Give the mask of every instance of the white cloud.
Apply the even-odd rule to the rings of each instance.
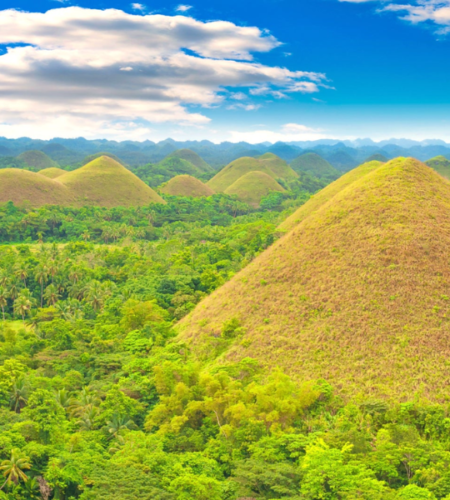
[[[416,24],[427,22],[438,26],[437,33],[444,34],[450,33],[450,0],[418,0],[408,3],[394,3],[387,0],[339,0],[339,2],[356,3],[378,2],[384,5],[378,12],[396,12],[400,14],[400,19]]]
[[[131,5],[132,9],[140,11],[145,11],[146,8],[145,5],[138,3],[132,3]]]
[[[177,6],[176,11],[181,12],[186,12],[193,8],[189,5],[180,4],[182,5]]]
[[[152,124],[168,122],[202,125],[210,121],[201,109],[220,105],[230,96],[240,97],[243,90],[269,89],[268,93],[314,92],[325,79],[325,75],[264,65],[253,61],[253,53],[270,51],[281,44],[278,40],[255,27],[241,27],[225,21],[201,22],[187,16],[135,15],[111,9],[105,11],[75,7],[68,7],[41,13],[30,13],[11,10],[0,11],[0,44],[7,45],[7,52],[0,56],[0,135],[13,136],[31,135],[35,137],[70,136],[111,137],[122,133],[124,138],[135,138]]]
[[[317,140],[330,137],[323,134],[322,131],[308,127],[304,125],[293,123],[283,125],[278,131],[264,129],[251,131],[234,131],[230,132],[230,140],[233,142],[238,142],[242,141],[254,144],[265,142],[275,143],[279,141],[285,142],[298,141],[304,141]]]

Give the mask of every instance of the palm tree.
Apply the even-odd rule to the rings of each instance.
[[[5,308],[7,305],[8,293],[4,286],[0,286],[0,306],[2,310],[3,320],[4,322],[5,320]]]
[[[2,269],[0,271],[0,286],[5,287],[6,287],[7,284],[9,280],[9,276],[6,270]]]
[[[15,266],[14,273],[17,277],[19,280],[23,281],[24,287],[28,286],[26,284],[26,280],[28,276],[29,271],[27,267],[27,266],[20,262]]]
[[[54,284],[50,284],[45,290],[44,294],[44,298],[46,299],[47,304],[53,305],[59,300],[60,296],[59,292]]]
[[[93,429],[95,422],[96,417],[98,416],[100,412],[99,411],[97,407],[89,407],[81,416],[80,421],[79,419],[78,423],[80,426],[80,430],[86,431],[90,431]]]
[[[28,387],[24,379],[18,379],[13,385],[11,399],[10,397],[11,403],[11,407],[16,413],[20,413],[21,408],[22,408],[26,405],[27,401]]]
[[[31,465],[29,462],[29,457],[21,454],[20,450],[14,448],[11,453],[11,457],[9,460],[5,460],[1,463],[0,467],[6,480],[0,489],[1,491],[6,484],[12,484],[10,483],[18,484],[20,480],[27,481],[29,477],[22,471],[25,469],[30,469]]]
[[[84,241],[86,241],[90,239],[90,234],[87,230],[83,232],[82,237]]]
[[[14,310],[16,313],[21,315],[24,325],[25,323],[25,316],[29,314],[31,310],[32,305],[31,300],[24,295],[19,295],[14,304]]]
[[[59,266],[55,259],[53,259],[49,262],[48,267],[48,273],[50,274],[52,282],[53,285],[53,282],[54,278],[58,271],[59,267]]]
[[[55,392],[55,398],[57,402],[64,410],[68,409],[70,405],[72,400],[72,396],[70,392],[65,389],[61,389]]]
[[[69,411],[72,415],[80,417],[84,414],[100,404],[100,400],[96,394],[88,387],[83,387],[78,398],[79,399],[72,399],[69,407]]]
[[[104,304],[104,299],[105,293],[103,287],[99,281],[94,280],[88,285],[87,289],[86,300],[91,302],[94,311],[98,311],[102,309]]]
[[[136,427],[132,419],[126,416],[120,416],[115,414],[110,421],[107,422],[108,431],[111,435],[111,439],[116,437],[120,435],[120,432],[126,430],[130,430]]]
[[[46,265],[42,263],[37,266],[35,273],[35,280],[40,284],[41,288],[41,309],[43,306],[43,292],[44,284],[47,282],[48,278],[48,269]]]

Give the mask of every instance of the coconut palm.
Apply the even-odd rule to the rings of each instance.
[[[18,484],[21,480],[25,482],[28,480],[28,477],[23,471],[31,468],[31,464],[29,462],[29,458],[21,453],[19,449],[13,449],[11,453],[10,459],[3,461],[0,466],[0,470],[3,471],[3,474],[6,480],[0,489],[1,491],[6,484],[12,484],[10,483]]]
[[[22,318],[23,323],[25,324],[25,316],[29,314],[31,310],[32,306],[32,302],[31,301],[27,296],[23,295],[19,295],[15,301],[14,304],[14,310],[16,314],[20,314]]]
[[[47,281],[48,279],[48,269],[46,265],[42,263],[36,267],[35,276],[35,280],[40,284],[41,290],[41,309],[43,306],[43,293],[44,285]]]
[[[45,289],[44,293],[44,297],[46,300],[47,304],[51,305],[55,305],[55,303],[59,300],[60,296],[59,292],[54,284],[51,284]]]
[[[113,415],[112,419],[109,421],[107,423],[108,432],[111,434],[111,439],[119,436],[122,431],[129,430],[136,428],[136,426],[132,419],[126,416]]]
[[[22,408],[27,404],[28,386],[24,379],[17,379],[13,385],[12,392],[10,399],[11,403],[11,407],[16,413],[20,413],[21,408]]]
[[[4,286],[0,286],[0,306],[2,310],[3,320],[4,322],[5,320],[5,308],[7,305],[8,293],[5,287]]]
[[[70,405],[72,400],[72,396],[71,392],[70,392],[65,389],[61,389],[55,392],[55,398],[58,403],[64,410],[68,409]]]
[[[29,270],[27,266],[23,263],[19,262],[20,263],[17,263],[14,269],[14,273],[16,277],[24,283],[24,287],[27,287],[26,280],[27,279],[29,274]]]

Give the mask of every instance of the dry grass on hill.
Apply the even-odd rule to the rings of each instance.
[[[269,175],[263,172],[256,171],[254,172],[249,172],[241,177],[225,190],[225,194],[236,195],[240,201],[244,202],[255,208],[259,207],[262,199],[270,193],[276,191],[284,193],[285,189]]]
[[[227,283],[198,305],[196,309],[180,323],[180,339],[190,343],[193,351],[201,360],[217,363],[253,356],[266,368],[280,367],[302,380],[325,378],[343,395],[365,398],[392,398],[403,401],[418,395],[433,400],[449,400],[450,367],[450,261],[448,251],[450,247],[450,183],[418,160],[396,159],[375,169],[342,189],[328,202],[318,206],[292,230]],[[240,321],[242,328],[234,340],[226,341],[220,337],[224,323],[235,317]]]
[[[25,162],[26,164],[39,170],[45,169],[58,166],[56,162],[54,161],[48,156],[44,152],[37,150],[29,150],[31,151],[26,151],[18,156],[17,158]]]
[[[68,172],[64,170],[56,167],[52,167],[39,171],[39,174],[51,179],[54,179],[59,177],[67,173]]]
[[[427,165],[432,168],[437,172],[444,177],[448,179],[450,179],[450,160],[449,160],[443,156],[438,156],[436,157],[431,159],[426,162]]]
[[[259,158],[245,157],[235,160],[225,167],[206,184],[216,192],[223,192],[241,177],[247,173],[257,171],[265,173],[275,179],[284,179],[288,180],[297,178],[298,174],[292,170],[286,162],[275,155],[269,153]]]
[[[160,192],[166,194],[174,196],[199,197],[207,197],[213,195],[214,191],[209,187],[199,180],[189,175],[179,175],[168,181],[160,190]]]

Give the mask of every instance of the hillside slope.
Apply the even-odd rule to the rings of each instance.
[[[185,160],[189,162],[199,169],[203,173],[213,172],[215,170],[211,166],[202,159],[198,154],[193,151],[189,149],[180,149],[170,154],[167,158],[179,158]]]
[[[68,172],[64,170],[56,167],[53,167],[45,169],[39,171],[39,174],[49,178],[54,179],[59,177],[67,173]]]
[[[33,167],[39,170],[58,166],[56,162],[54,161],[42,151],[34,150],[29,150],[31,151],[26,151],[18,156],[17,158],[25,162],[28,166]]]
[[[262,199],[270,193],[276,191],[281,192],[285,192],[285,189],[272,177],[264,172],[254,171],[246,174],[241,177],[225,190],[225,194],[232,195],[236,195],[240,201],[244,202],[255,208],[259,207]]]
[[[306,153],[299,156],[290,163],[291,168],[297,172],[304,172],[319,178],[337,178],[340,176],[340,172],[331,165],[331,164],[316,153]]]
[[[344,175],[317,193],[305,204],[298,209],[279,226],[279,229],[283,231],[289,231],[321,206],[326,203],[341,191],[354,182],[381,166],[383,164],[379,162],[371,162],[362,165]]]
[[[200,358],[211,361],[224,350],[220,360],[237,360],[246,357],[256,358],[265,368],[279,367],[302,380],[324,378],[344,395],[411,400],[416,393],[433,400],[448,400],[450,349],[448,338],[450,323],[450,261],[447,256],[450,243],[450,183],[418,160],[399,158],[381,166],[346,187],[305,219],[226,284],[203,301],[179,326],[182,340],[190,343],[194,353]],[[234,318],[240,321],[241,328],[233,332],[238,338],[227,342],[220,337],[225,323]],[[233,329],[227,328],[227,335],[232,337]]]
[[[166,185],[161,188],[159,192],[174,196],[204,197],[212,196],[215,192],[209,187],[199,180],[189,175],[179,175],[168,181]]]
[[[73,199],[73,194],[62,184],[38,173],[15,169],[2,169],[0,172],[0,203],[12,201],[15,205],[20,205],[25,202],[29,202],[32,207],[39,207],[45,205],[68,205],[72,203]]]
[[[57,179],[73,193],[76,205],[92,205],[108,207],[121,206],[140,206],[152,203],[165,203],[161,197],[130,171],[108,156],[103,156],[74,171],[69,172]]]
[[[448,179],[450,179],[450,160],[449,160],[443,156],[438,156],[427,161],[426,164],[437,172],[444,177]]]
[[[223,192],[241,177],[247,173],[257,171],[265,173],[275,179],[284,179],[289,180],[297,178],[298,175],[285,161],[270,153],[267,153],[259,158],[245,157],[240,158],[232,162],[221,170],[207,183],[211,188],[217,192]]]

